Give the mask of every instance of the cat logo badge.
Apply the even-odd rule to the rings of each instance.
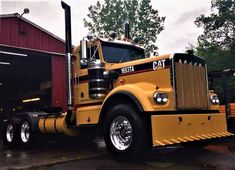
[[[165,68],[165,61],[167,60],[163,59],[165,60],[161,60],[155,61],[153,63],[153,70],[161,69]]]

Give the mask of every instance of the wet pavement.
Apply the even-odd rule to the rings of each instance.
[[[33,147],[26,149],[16,149],[12,150],[3,148],[1,143],[0,152],[0,169],[24,169],[47,170],[55,170],[59,169],[64,170],[71,170],[75,169],[84,170],[107,170],[128,169],[143,170],[141,169],[150,170],[160,169],[167,170],[193,170],[206,169],[231,170],[235,169],[235,137],[231,138],[221,139],[212,143],[209,146],[202,148],[195,146],[189,146],[185,147],[180,145],[171,147],[154,149],[146,161],[139,161],[134,163],[129,161],[122,162],[114,159],[106,152],[103,141],[97,138],[95,141],[79,138],[70,138],[58,137],[48,142],[39,142]]]

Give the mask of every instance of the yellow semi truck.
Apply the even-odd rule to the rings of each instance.
[[[102,130],[107,149],[111,152],[118,156],[134,156],[141,155],[146,152],[149,148],[169,145],[193,141],[197,141],[229,136],[233,134],[227,132],[227,128],[225,114],[219,112],[219,100],[216,94],[208,91],[207,70],[207,65],[204,59],[189,53],[178,53],[155,56],[147,58],[144,49],[128,39],[128,31],[125,39],[117,39],[113,33],[109,38],[86,36],[81,42],[80,46],[75,47],[71,53],[70,7],[62,1],[62,6],[65,10],[66,26],[66,53],[68,68],[67,72],[68,106],[68,111],[65,113],[48,113],[44,112],[34,113],[26,119],[23,115],[4,121],[4,131],[3,136],[5,144],[9,146],[20,143],[24,145],[30,144],[32,135],[36,131],[43,133],[63,133],[69,135],[79,135],[79,129],[101,128]]]

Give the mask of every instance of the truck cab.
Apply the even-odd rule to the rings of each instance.
[[[133,106],[139,113],[144,115],[144,121],[148,120],[147,124],[152,131],[151,137],[153,146],[165,146],[165,145],[224,136],[230,135],[226,129],[225,113],[219,114],[219,103],[217,95],[208,90],[207,73],[207,65],[204,59],[192,54],[183,53],[167,54],[158,56],[146,57],[143,49],[132,42],[112,39],[104,39],[98,38],[82,44],[88,44],[85,51],[82,45],[74,49],[74,55],[75,57],[73,65],[74,77],[74,102],[76,106],[76,121],[78,126],[83,125],[102,125],[106,123],[106,120],[109,116],[107,112],[112,112],[112,108],[123,103],[125,107]],[[88,53],[87,57],[83,57],[82,50]]]

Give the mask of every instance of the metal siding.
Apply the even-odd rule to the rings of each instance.
[[[27,48],[40,50],[54,52],[60,53],[64,53],[64,43],[60,41],[48,34],[40,30],[34,26],[27,23],[20,19],[10,17],[12,18],[0,18],[0,44],[4,44],[14,46]],[[20,33],[20,31],[24,31],[26,33]]]
[[[64,111],[65,111],[67,107],[66,104],[67,99],[66,94],[66,62],[65,58],[57,56],[53,56],[52,59],[52,106],[55,107],[63,107]]]

